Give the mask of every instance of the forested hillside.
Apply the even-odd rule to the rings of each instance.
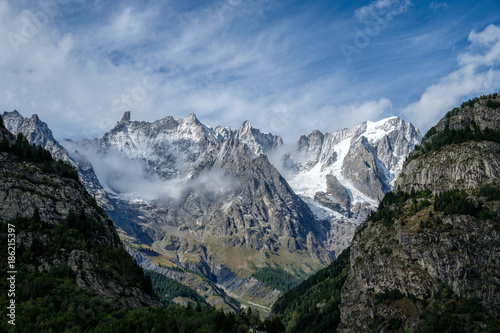
[[[335,330],[340,322],[340,313],[338,307],[340,303],[340,291],[346,279],[349,268],[350,260],[349,261],[350,249],[348,248],[342,252],[339,256],[332,264],[316,273],[300,284],[279,298],[274,304],[272,308],[272,312],[280,317],[285,325],[288,332],[324,332]]]

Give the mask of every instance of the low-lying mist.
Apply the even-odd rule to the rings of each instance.
[[[148,201],[160,201],[166,204],[173,204],[190,193],[208,194],[227,193],[236,186],[237,181],[226,176],[220,168],[213,168],[193,174],[188,168],[188,166],[184,166],[184,175],[169,180],[161,179],[154,171],[148,170],[146,160],[129,159],[115,149],[102,150],[89,141],[79,142],[66,141],[64,144],[71,157],[80,163],[90,163],[101,185],[110,196],[128,200],[140,199]]]

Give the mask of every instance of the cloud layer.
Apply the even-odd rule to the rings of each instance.
[[[461,100],[471,95],[486,94],[497,90],[500,85],[500,26],[490,25],[482,31],[472,31],[468,38],[470,45],[466,52],[462,53],[458,56],[458,60],[459,68],[453,72],[440,79],[439,82],[428,87],[417,102],[412,103],[403,110],[403,114],[409,119],[412,119],[415,125],[425,128],[428,128],[436,123],[443,115],[443,110],[448,110],[459,104]]]
[[[228,193],[239,185],[237,181],[226,176],[220,168],[212,168],[194,176],[185,175],[181,177],[169,179],[161,179],[154,171],[148,170],[146,161],[128,158],[118,151],[111,148],[106,151],[102,150],[89,141],[76,142],[64,141],[63,143],[70,153],[71,157],[78,161],[90,162],[95,173],[106,192],[112,196],[122,199],[131,200],[161,201],[168,204],[173,205],[190,193],[209,195],[220,195]],[[180,168],[187,170],[187,166]]]
[[[143,1],[25,0],[14,2],[0,0],[0,105],[6,112],[16,109],[26,116],[36,113],[48,123],[57,138],[94,138],[109,130],[126,110],[132,110],[132,119],[150,121],[169,115],[180,118],[193,111],[205,124],[237,127],[248,118],[255,127],[282,135],[288,143],[316,129],[326,132],[393,115],[400,115],[425,130],[451,108],[473,95],[499,90],[498,71],[498,42],[499,18],[494,9],[500,9],[500,3],[492,0],[473,5],[464,0],[445,5],[440,3],[422,4],[401,0],[381,0],[332,3],[326,0],[320,0],[304,4],[273,0],[243,1],[236,0],[194,1]],[[347,62],[341,45],[351,45],[357,49]]]

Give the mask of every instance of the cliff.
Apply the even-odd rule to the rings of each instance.
[[[496,93],[471,100],[452,110],[426,134],[422,142],[407,159],[392,191],[385,194],[377,209],[357,228],[350,247],[349,260],[336,261],[281,297],[273,307],[274,313],[280,315],[289,332],[307,331],[371,332],[500,332],[500,181],[499,177],[500,149],[500,98]]]
[[[445,331],[468,332],[479,330],[498,329],[500,310],[500,218],[498,214],[500,205],[500,130],[498,121],[500,98],[496,94],[472,100],[453,110],[426,134],[421,146],[409,157],[395,185],[395,191],[386,195],[376,211],[357,230],[351,246],[351,267],[342,291],[340,332],[386,332],[390,331],[429,332]]]

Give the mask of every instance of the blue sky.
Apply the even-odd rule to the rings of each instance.
[[[326,132],[356,125],[365,120],[376,120],[395,115],[412,122],[424,132],[450,109],[471,97],[500,90],[500,1],[419,1],[397,0],[349,1],[320,0],[316,1],[234,0],[206,1],[128,1],[80,0],[0,1],[0,111],[16,109],[26,116],[36,113],[47,122],[57,138],[93,138],[110,129],[126,110],[132,110],[132,120],[152,121],[170,115],[180,119],[193,111],[204,124],[238,127],[248,118],[256,128],[282,135],[287,143],[316,129]]]

